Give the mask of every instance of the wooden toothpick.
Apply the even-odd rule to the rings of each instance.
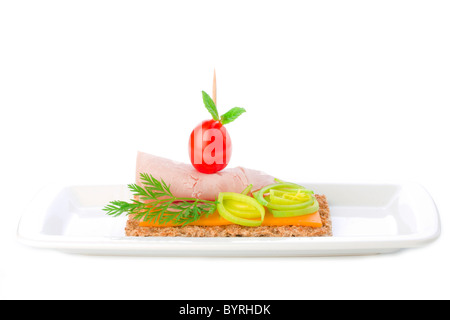
[[[213,86],[213,90],[212,95],[213,95],[212,99],[213,99],[215,105],[217,106],[217,95],[216,78],[216,72],[214,68]]]

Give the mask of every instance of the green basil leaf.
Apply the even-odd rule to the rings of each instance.
[[[223,124],[227,124],[237,119],[242,113],[246,112],[247,111],[243,108],[238,107],[234,107],[226,113],[221,116],[221,123]]]
[[[204,102],[206,108],[212,116],[214,120],[219,120],[219,117],[217,109],[215,104],[211,97],[206,93],[207,92],[202,91],[203,98],[203,102]]]

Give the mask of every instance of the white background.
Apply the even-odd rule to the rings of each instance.
[[[450,3],[445,1],[141,1],[0,1],[0,137],[2,154],[0,160],[0,299],[384,299],[450,299],[450,250],[448,233],[450,160],[449,154],[450,62]],[[228,127],[235,148],[230,167],[239,165],[262,170],[276,176],[298,181],[413,181],[423,184],[433,196],[441,214],[442,236],[426,247],[377,256],[261,259],[104,257],[72,255],[30,248],[16,242],[16,230],[23,208],[42,187],[55,182],[70,184],[133,183],[136,151],[140,150],[181,161],[188,161],[187,136],[199,121],[209,118],[201,99],[201,89],[211,93],[213,68],[217,71],[218,107],[222,113],[235,106],[245,107],[248,112]]]

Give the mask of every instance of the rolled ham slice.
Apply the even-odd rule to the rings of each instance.
[[[165,183],[170,186],[170,190],[175,197],[192,197],[205,200],[215,200],[220,192],[232,192],[241,193],[248,185],[253,184],[252,191],[255,191],[267,185],[275,183],[274,177],[268,175],[263,172],[241,167],[231,168],[227,168],[215,174],[204,174],[195,170],[191,164],[187,164],[156,156],[142,152],[138,152],[137,156],[136,171],[136,184],[142,186],[140,178],[140,173],[147,173],[159,180],[163,179]]]

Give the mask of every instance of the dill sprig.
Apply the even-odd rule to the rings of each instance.
[[[146,173],[140,173],[142,187],[136,184],[129,184],[128,187],[136,198],[129,201],[132,202],[120,201],[112,201],[102,209],[109,215],[116,217],[125,214],[133,214],[135,219],[158,224],[162,225],[171,222],[176,225],[184,226],[197,220],[201,217],[209,215],[215,211],[217,206],[217,201],[211,201],[194,198],[183,198],[175,197],[170,190],[170,184],[169,186],[161,179],[160,181]]]

